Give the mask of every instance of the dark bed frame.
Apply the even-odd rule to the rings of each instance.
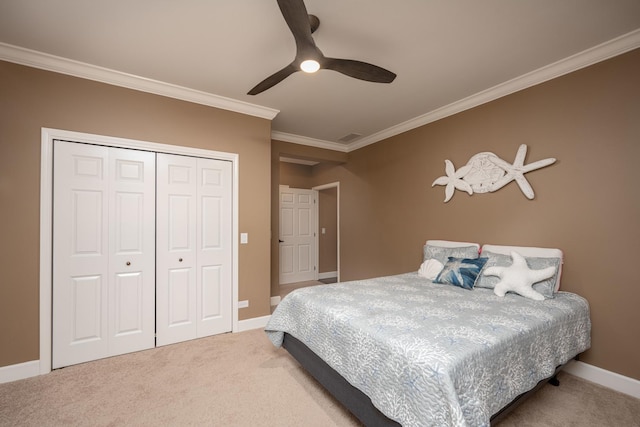
[[[286,332],[284,336],[283,346],[321,385],[367,427],[400,426],[398,422],[390,419],[375,407],[368,396],[353,386],[304,344]],[[491,425],[495,425],[514,409],[540,388],[548,382],[556,387],[560,384],[556,376],[563,366],[559,366],[550,378],[540,381],[533,389],[520,395],[491,417]]]

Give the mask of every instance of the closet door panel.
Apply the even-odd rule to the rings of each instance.
[[[231,162],[225,161],[199,158],[197,163],[198,173],[198,226],[197,230],[198,260],[197,295],[198,303],[198,337],[232,331],[232,273],[231,269],[232,239],[232,181],[232,173]]]
[[[134,273],[120,273],[115,276],[114,285],[114,298],[115,306],[113,310],[114,314],[113,330],[112,335],[116,337],[121,337],[133,334],[140,334],[145,330],[144,325],[144,276],[139,272]]]
[[[193,311],[192,307],[194,300],[193,295],[193,281],[192,277],[193,272],[191,268],[173,269],[169,270],[168,291],[168,308],[167,325],[171,328],[175,328],[184,325],[193,325]],[[192,338],[190,334],[187,339]]]
[[[195,338],[197,337],[196,269],[197,265],[196,230],[197,224],[196,181],[197,171],[195,158],[175,155],[157,154],[157,257],[156,311],[157,345],[164,345]]]
[[[56,141],[54,153],[53,260],[53,302],[52,367],[57,368],[108,356],[108,265],[109,261],[108,240],[108,148]]]
[[[109,274],[109,315],[110,355],[116,355],[154,347],[155,343],[155,181],[155,153],[142,151],[111,148],[109,162],[111,181],[109,208],[110,227],[109,240],[110,253]]]
[[[71,321],[71,337],[70,344],[76,346],[84,345],[97,341],[101,341],[103,337],[103,319],[105,312],[103,305],[105,299],[103,296],[103,276],[99,275],[92,276],[77,276],[70,279],[71,284],[72,302],[69,312]],[[100,345],[101,350],[107,351],[104,345]]]
[[[53,345],[52,366],[56,368],[124,353],[153,347],[155,328],[155,153],[60,141],[55,141],[54,152]]]
[[[201,271],[202,281],[202,285],[201,292],[202,296],[201,300],[200,314],[199,318],[202,322],[213,321],[222,315],[224,301],[221,301],[222,286],[221,269],[219,266],[211,266],[207,267],[203,267]]]

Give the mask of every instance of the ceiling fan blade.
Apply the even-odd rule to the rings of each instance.
[[[309,16],[303,0],[277,0],[280,9],[283,16],[293,35],[299,49],[302,47],[315,46],[315,43],[312,37],[311,25]]]
[[[372,64],[354,60],[330,58],[325,58],[322,68],[336,71],[354,78],[367,81],[381,83],[390,83],[396,78],[396,74],[385,69]]]
[[[255,95],[260,93],[272,87],[280,82],[290,75],[300,70],[293,64],[289,64],[288,66],[282,69],[268,77],[264,80],[258,84],[247,93],[249,95]]]
[[[306,61],[311,60],[317,62],[322,69],[333,70],[354,78],[371,82],[390,83],[396,78],[396,74],[381,67],[360,61],[325,57],[315,43],[312,34],[319,26],[319,18],[309,15],[303,0],[277,0],[281,13],[294,37],[296,45],[296,55],[294,61],[286,67],[265,79],[249,91],[247,95],[256,95],[274,86],[298,70]]]

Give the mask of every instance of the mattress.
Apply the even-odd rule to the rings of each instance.
[[[351,384],[366,394],[382,413],[405,426],[432,425],[471,426],[488,426],[490,417],[519,395],[531,389],[541,380],[551,376],[557,367],[590,347],[590,325],[588,301],[575,294],[559,291],[552,300],[536,301],[513,294],[498,298],[490,289],[466,289],[434,283],[413,273],[299,289],[290,294],[278,305],[266,327],[267,335],[276,347],[281,346],[285,332],[302,342]]]

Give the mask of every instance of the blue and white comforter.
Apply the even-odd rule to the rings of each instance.
[[[541,380],[552,375],[556,367],[590,347],[590,320],[588,302],[578,295],[562,292],[544,301],[536,301],[513,294],[498,298],[490,289],[467,290],[452,286],[436,284],[413,273],[299,289],[285,297],[273,314],[265,330],[276,347],[281,346],[285,332],[299,339],[355,387],[367,394],[378,409],[404,426],[488,426],[491,416],[520,394],[531,389]]]

